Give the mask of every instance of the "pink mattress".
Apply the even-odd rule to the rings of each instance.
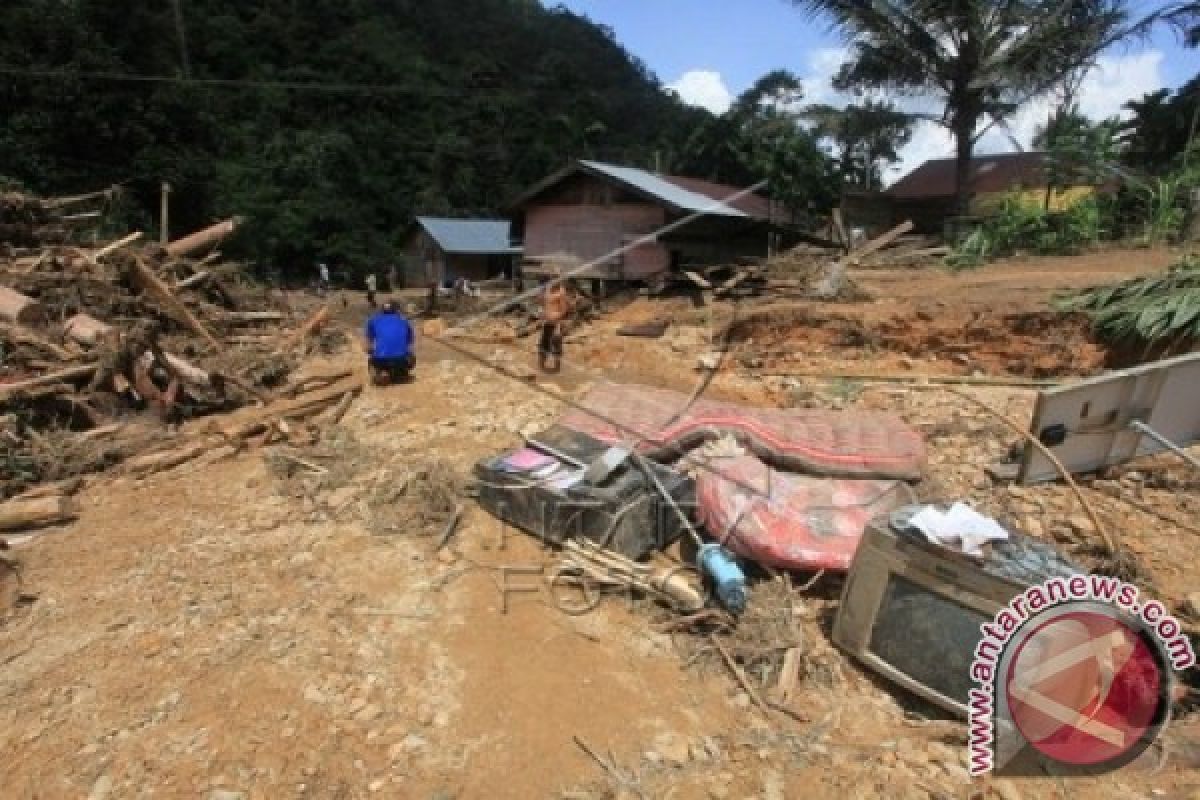
[[[617,443],[634,437],[643,439],[639,451],[658,460],[670,460],[722,434],[732,435],[745,448],[777,469],[829,477],[919,480],[926,460],[923,437],[893,414],[880,412],[750,408],[701,398],[684,412],[687,398],[683,393],[647,387],[604,383],[591,390],[579,404],[593,414],[571,408],[560,423],[607,443]]]
[[[804,571],[823,569],[842,571],[848,570],[869,519],[914,501],[913,492],[904,482],[890,480],[830,480],[776,471],[751,455],[736,458],[714,460],[697,475],[697,516],[711,536],[736,553],[758,563],[785,570]]]

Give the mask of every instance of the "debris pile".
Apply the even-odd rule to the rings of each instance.
[[[870,266],[881,267],[924,266],[950,252],[928,238],[909,236],[913,224],[906,222],[868,241],[852,244],[847,237],[836,241],[813,237],[757,265],[727,266],[684,272],[682,276],[706,295],[716,298],[816,299],[826,301],[853,302],[872,299],[867,293],[847,277],[848,268]]]
[[[90,473],[138,456],[126,466],[139,475],[187,461],[211,449],[199,439],[180,435],[176,429],[190,419],[231,411],[254,403],[269,404],[254,415],[277,427],[340,400],[353,386],[331,394],[327,383],[313,387],[320,400],[291,387],[286,409],[271,402],[328,318],[324,309],[289,335],[278,330],[294,316],[266,292],[246,282],[238,264],[222,262],[213,247],[236,226],[231,220],[165,246],[144,243],[139,232],[99,247],[85,245],[81,221],[99,222],[101,211],[74,211],[110,197],[102,193],[71,198],[45,199],[10,193],[0,198],[0,442],[0,500],[17,495],[38,484]],[[240,446],[266,430],[249,420],[236,430],[217,432],[225,446]]]

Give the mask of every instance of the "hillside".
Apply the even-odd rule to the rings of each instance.
[[[320,257],[357,266],[392,259],[398,232],[417,209],[429,213],[495,212],[520,189],[573,157],[588,156],[649,165],[657,155],[667,164],[688,130],[708,113],[687,108],[661,90],[659,82],[603,28],[565,10],[547,10],[534,0],[464,0],[452,4],[394,0],[271,0],[250,4],[226,0],[180,0],[178,21],[169,2],[129,7],[94,1],[25,0],[0,7],[0,107],[0,175],[42,193],[71,192],[122,182],[129,188],[128,223],[154,227],[160,180],[173,183],[172,229],[191,230],[218,216],[238,213],[252,220],[240,242],[247,256],[294,271]]]

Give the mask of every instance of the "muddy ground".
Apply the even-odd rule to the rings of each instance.
[[[368,391],[347,416],[333,445],[344,455],[334,481],[281,480],[261,453],[136,481],[115,476],[86,490],[80,521],[19,546],[25,602],[0,621],[0,748],[4,754],[2,796],[17,798],[667,798],[897,797],[902,798],[1190,798],[1200,796],[1200,726],[1186,714],[1137,768],[1090,780],[969,781],[965,767],[965,728],[874,677],[831,647],[827,635],[841,581],[829,575],[793,597],[805,655],[795,717],[762,714],[695,636],[658,632],[668,616],[644,601],[609,600],[596,613],[564,615],[538,577],[557,557],[525,536],[505,533],[467,500],[463,522],[447,550],[435,552],[438,531],[389,519],[378,492],[412,484],[431,460],[465,476],[474,462],[547,425],[573,396],[603,377],[688,389],[719,325],[748,309],[696,309],[688,297],[613,303],[610,313],[572,334],[564,374],[536,383],[508,379],[460,352],[423,340],[416,383]],[[928,436],[931,459],[920,493],[926,499],[964,498],[1087,561],[1096,549],[1095,532],[1068,490],[1057,485],[1027,489],[996,484],[983,470],[1005,456],[1015,438],[1003,424],[947,392],[811,374],[909,372],[1024,379],[1087,374],[1103,367],[1105,355],[1071,319],[1058,328],[1045,303],[1053,291],[1162,267],[1168,254],[1132,251],[999,265],[957,276],[938,271],[864,272],[854,277],[878,298],[874,303],[789,310],[790,321],[757,323],[741,336],[710,390],[714,397],[777,406],[892,409]],[[1154,591],[1176,609],[1195,588],[1200,484],[1174,461],[1160,457],[1101,476],[1083,489],[1105,523],[1139,557]],[[458,342],[476,356],[527,371],[533,340]],[[994,410],[1028,421],[1035,395],[1030,387],[970,387]],[[616,337],[620,325],[664,317],[673,323],[662,340]],[[355,323],[366,314],[360,297],[350,296],[342,317]],[[504,594],[503,581],[536,591]]]

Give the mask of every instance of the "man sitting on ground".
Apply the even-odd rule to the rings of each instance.
[[[415,365],[415,358],[412,352],[414,341],[413,329],[409,321],[398,312],[395,302],[388,299],[383,305],[382,310],[368,320],[365,331],[369,366],[376,383],[389,382],[398,382],[406,379]]]

